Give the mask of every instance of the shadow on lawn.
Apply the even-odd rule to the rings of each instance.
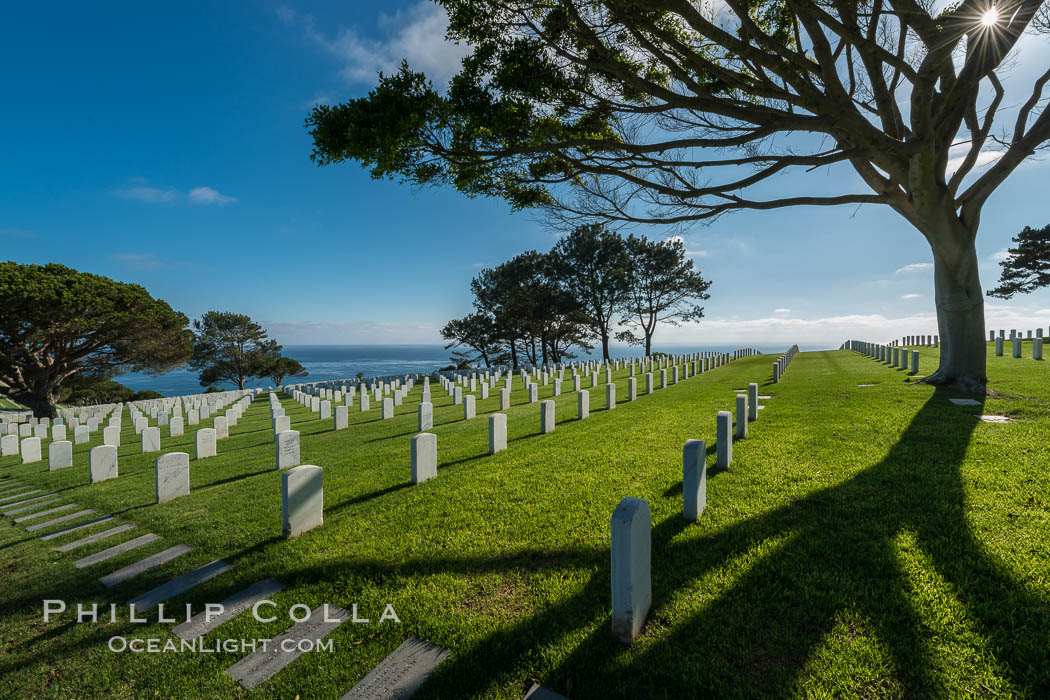
[[[1012,572],[1001,567],[969,533],[960,468],[976,422],[937,391],[915,416],[886,458],[847,481],[700,539],[674,539],[690,526],[677,515],[655,524],[653,531],[653,605],[648,627],[636,647],[626,648],[614,641],[609,631],[609,553],[591,548],[526,553],[517,557],[422,559],[391,566],[380,562],[337,562],[300,572],[307,578],[327,578],[344,565],[368,576],[490,573],[564,568],[596,571],[577,594],[457,652],[436,670],[422,694],[488,695],[497,673],[477,673],[477,669],[543,668],[535,650],[554,646],[588,626],[598,625],[548,676],[534,680],[574,697],[641,696],[691,697],[699,694],[782,695],[798,692],[805,666],[828,632],[838,625],[858,624],[888,658],[889,678],[875,678],[869,691],[933,697],[947,692],[936,676],[939,667],[954,662],[936,651],[938,638],[915,605],[914,589],[933,587],[948,591],[995,659],[991,662],[1020,693],[1046,697],[1050,682],[1045,662],[1050,642],[1050,617],[1046,602],[1019,583]],[[765,542],[772,546],[700,614],[668,627],[667,616],[679,592],[720,568],[733,577],[731,564]],[[909,552],[932,563],[934,582],[915,580],[903,569],[898,547],[902,537],[916,544]]]

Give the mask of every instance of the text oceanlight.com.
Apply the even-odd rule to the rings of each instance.
[[[128,638],[121,636],[114,636],[109,639],[107,644],[110,651],[116,652],[153,653],[187,652],[198,653],[246,653],[260,651],[266,653],[272,649],[287,653],[294,652],[326,652],[331,653],[334,649],[332,639],[284,639],[279,641],[268,639],[229,639],[206,642],[203,638],[186,639]]]

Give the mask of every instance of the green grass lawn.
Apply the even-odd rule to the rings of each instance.
[[[0,528],[0,697],[179,697],[339,698],[410,634],[444,646],[452,652],[420,692],[420,697],[520,697],[534,681],[573,698],[777,696],[831,697],[1050,696],[1050,366],[1029,359],[996,358],[989,343],[990,396],[981,408],[954,406],[946,392],[911,382],[905,373],[850,351],[799,353],[779,384],[771,384],[771,356],[748,357],[606,412],[603,386],[591,390],[591,418],[578,422],[573,391],[557,399],[558,424],[554,434],[539,436],[539,411],[515,380],[507,452],[487,456],[487,414],[498,410],[498,392],[478,405],[478,418],[469,422],[433,382],[439,477],[416,487],[409,484],[409,453],[421,383],[391,421],[351,409],[349,430],[336,432],[289,398],[282,403],[302,438],[302,462],[324,467],[325,525],[295,540],[282,541],[280,492],[266,394],[259,396],[212,459],[191,462],[191,495],[154,506],[153,455],[144,455],[125,413],[118,480],[88,485],[87,445],[75,446],[75,467],[50,474],[44,462],[22,466],[16,458],[0,458],[0,478],[16,478],[117,518],[109,523],[46,543],[5,519]],[[239,687],[223,674],[243,653],[115,654],[105,644],[113,635],[170,639],[171,624],[128,624],[126,600],[217,557],[233,563],[234,568],[172,601],[168,609],[217,601],[265,577],[279,578],[278,621],[261,624],[245,614],[209,633],[208,640],[270,638],[290,626],[287,611],[295,603],[352,605],[371,623],[345,624],[332,634],[334,653],[307,653],[252,692]],[[653,607],[640,640],[627,648],[610,634],[609,520],[617,503],[625,496],[646,498],[652,510]],[[696,524],[681,519],[681,451],[687,438],[706,439],[713,466],[716,411],[733,410],[736,392],[751,380],[770,396],[728,471],[709,468],[707,509]],[[52,547],[125,521],[162,540],[88,569],[76,570],[72,561],[123,538],[60,555]],[[44,624],[42,599],[122,604],[117,623],[75,624],[71,613]],[[110,590],[98,583],[99,576],[181,542],[195,550]],[[163,438],[163,450],[193,452],[192,432],[181,438]],[[937,349],[922,348],[920,375],[936,368]],[[979,423],[974,413],[1010,415],[1012,424]],[[375,622],[388,602],[402,622]],[[619,400],[626,398],[627,372],[616,373]]]

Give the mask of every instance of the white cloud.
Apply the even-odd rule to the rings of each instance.
[[[227,204],[237,202],[236,198],[222,194],[213,188],[205,186],[193,188],[188,194],[187,197],[190,202],[194,204],[200,204],[224,206]]]
[[[786,314],[791,313],[791,309],[787,308],[776,308],[775,310],[774,308],[774,313],[781,314]]]
[[[708,257],[709,253],[707,250],[686,250],[684,254],[688,257]]]
[[[996,161],[1002,156],[1002,151],[982,150],[978,154],[974,165],[971,174]],[[962,164],[966,157],[969,144],[965,144],[965,147],[959,149],[953,148],[949,153],[953,151],[961,151],[960,155],[949,158],[946,165],[946,172],[949,176],[957,170]]]
[[[424,72],[437,85],[445,84],[459,70],[462,57],[468,53],[468,46],[445,41],[448,24],[447,12],[438,4],[424,0],[391,14],[379,14],[378,25],[382,38],[378,39],[364,36],[358,28],[341,28],[332,35],[318,28],[312,16],[298,13],[287,7],[278,7],[277,12],[278,18],[287,25],[300,27],[308,41],[341,62],[340,75],[349,83],[374,84],[378,71],[388,75],[397,72],[403,59],[415,70]]]
[[[215,205],[223,206],[239,201],[235,198],[221,193],[211,187],[201,186],[192,189],[184,195],[174,188],[170,187],[162,188],[151,185],[144,178],[133,178],[127,186],[113,190],[113,195],[126,199],[132,199],[153,204],[171,204],[184,201],[194,204]]]
[[[896,270],[894,274],[904,274],[914,272],[929,270],[934,267],[933,263],[916,263],[907,265]]]
[[[117,196],[126,199],[132,199],[150,203],[169,203],[174,201],[178,195],[173,188],[160,188],[149,185],[145,179],[135,178],[126,186],[112,191]]]
[[[109,256],[112,259],[124,263],[133,270],[152,270],[170,266],[166,263],[158,259],[151,253],[122,253]]]
[[[993,254],[990,259],[996,262],[1000,262],[1012,258],[1013,256],[1007,249],[1003,249]]]
[[[922,294],[913,293],[909,293],[901,296],[900,298],[903,300],[910,300],[922,298]]]

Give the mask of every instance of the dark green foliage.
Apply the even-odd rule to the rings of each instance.
[[[558,242],[550,254],[558,283],[568,296],[575,300],[588,328],[601,344],[604,359],[609,360],[609,342],[612,335],[611,327],[629,299],[630,285],[629,271],[631,258],[624,238],[596,223],[577,227]]]
[[[273,347],[267,344],[267,335],[264,329],[247,315],[229,312],[209,311],[193,323],[195,338],[190,366],[200,373],[200,385],[205,386],[224,381],[232,382],[240,389],[244,389],[246,380],[252,377],[264,376],[273,355]]]
[[[258,376],[272,379],[276,387],[280,387],[284,379],[288,377],[304,377],[310,373],[296,360],[281,354],[282,347],[272,340],[268,340],[261,347],[264,357],[261,363]]]
[[[119,282],[52,263],[44,266],[0,262],[0,380],[8,386],[6,394],[31,408],[38,417],[53,417],[61,388],[68,379],[78,374],[106,378],[125,372],[140,371],[155,373],[166,371],[188,360],[192,341],[186,317],[161,300],[155,299],[141,286]]]
[[[1002,268],[999,286],[987,292],[988,296],[1008,299],[1018,293],[1026,294],[1043,287],[1050,286],[1050,224],[1040,229],[1033,229],[1027,226],[1016,236],[1011,239],[1017,245],[1008,249],[1009,257],[999,263]]]
[[[652,242],[645,237],[630,235],[626,243],[629,260],[627,276],[627,300],[624,306],[624,317],[620,324],[628,328],[616,335],[618,339],[631,344],[644,346],[645,354],[650,355],[653,336],[659,322],[675,326],[687,321],[700,321],[704,309],[695,302],[709,299],[707,292],[711,283],[703,279],[698,271],[694,269],[692,260],[686,257],[683,242],[679,239]]]
[[[63,384],[60,394],[59,403],[77,406],[124,402],[132,400],[134,393],[131,389],[109,378],[89,375],[73,375]]]

